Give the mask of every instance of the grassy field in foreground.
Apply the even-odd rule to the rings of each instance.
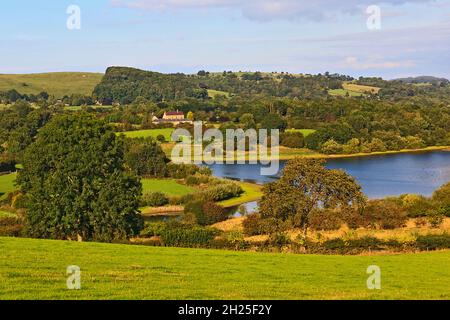
[[[0,175],[0,200],[8,194],[8,193],[12,192],[18,188],[15,185],[16,173],[12,173],[14,174]]]
[[[143,187],[143,193],[161,192],[169,196],[181,196],[193,193],[196,190],[188,186],[177,183],[175,180],[165,179],[143,179],[141,180]]]
[[[0,74],[0,91],[7,91],[13,89],[17,90],[20,94],[38,94],[43,91],[60,98],[66,95],[76,94],[91,95],[96,85],[101,81],[103,74],[99,73],[64,72],[58,72],[56,73],[28,74]]]
[[[0,299],[450,299],[450,252],[381,256],[324,256],[252,253],[225,251],[151,247],[6,238],[0,238]],[[81,291],[66,290],[67,267],[75,264],[81,268]],[[381,268],[382,290],[368,290],[366,284],[368,276],[366,271],[369,265],[377,265]]]
[[[130,138],[144,138],[151,137],[156,139],[159,135],[163,135],[165,137],[166,141],[172,141],[171,136],[174,130],[175,129],[169,128],[165,128],[167,129],[150,129],[146,130],[130,131],[122,133],[127,137]]]

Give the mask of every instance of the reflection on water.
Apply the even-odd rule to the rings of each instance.
[[[327,167],[331,169],[342,169],[356,178],[361,185],[365,194],[372,198],[380,198],[388,196],[396,196],[408,193],[429,196],[433,193],[433,191],[450,180],[450,152],[442,151],[429,152],[375,156],[335,159],[327,160]],[[279,176],[261,176],[260,171],[261,165],[240,165],[236,164],[234,165],[211,165],[214,175],[221,177],[237,179],[261,184],[275,181]],[[284,167],[285,162],[281,161],[281,167]]]

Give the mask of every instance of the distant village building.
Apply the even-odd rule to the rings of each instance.
[[[171,111],[165,112],[162,119],[158,119],[157,117],[153,117],[152,119],[153,123],[171,123],[175,126],[181,123],[192,123],[192,121],[188,119],[185,118],[185,116],[184,112],[180,111],[176,110],[178,111]]]
[[[179,111],[176,111],[172,112],[165,112],[163,116],[163,120],[172,121],[181,121],[185,120],[185,116],[183,112]]]

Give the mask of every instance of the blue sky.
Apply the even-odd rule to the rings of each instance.
[[[381,76],[385,78],[426,75],[450,77],[450,0],[386,0],[380,3],[369,0],[245,0],[57,0],[15,0],[0,4],[0,24],[1,46],[0,73],[20,73],[62,71],[103,71],[110,65],[131,66],[155,71],[192,73],[202,69],[213,71],[234,70],[285,71],[296,73],[338,72],[355,76]],[[81,10],[81,30],[67,30],[66,23],[69,16],[66,12],[68,5],[77,5]],[[381,30],[369,30],[366,23],[369,16],[366,12],[368,5],[378,5],[381,10]]]

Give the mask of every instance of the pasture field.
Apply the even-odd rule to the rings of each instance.
[[[332,256],[276,254],[138,246],[9,238],[0,238],[0,299],[186,299],[190,300],[203,299],[450,299],[450,251],[414,254],[363,256]],[[68,290],[66,284],[67,278],[66,269],[73,264],[81,268],[81,290]],[[366,283],[369,276],[366,271],[371,264],[381,267],[381,290],[368,290]]]
[[[161,192],[169,196],[181,196],[194,193],[196,191],[195,189],[185,185],[179,184],[177,181],[169,179],[143,179],[141,180],[143,187],[143,193]]]
[[[343,86],[344,89],[349,91],[361,93],[369,93],[367,92],[374,93],[378,93],[380,90],[380,88],[371,86],[360,85],[352,83],[344,83]]]
[[[0,200],[4,198],[7,194],[16,190],[18,188],[15,186],[15,182],[17,174],[15,173],[11,173],[13,174],[0,175]]]
[[[218,96],[223,96],[227,98],[230,97],[230,93],[229,92],[221,91],[216,90],[208,89],[208,94],[210,98],[216,98]]]
[[[334,89],[328,91],[330,95],[335,96],[347,96],[347,94],[351,97],[359,97],[364,96],[364,94],[359,92],[356,92],[344,89]]]
[[[124,135],[129,138],[144,138],[151,137],[155,139],[160,135],[162,135],[165,137],[166,141],[172,141],[172,140],[171,136],[174,130],[173,128],[167,128],[165,129],[151,129],[145,130],[131,131],[123,132]],[[122,133],[117,133],[120,134]]]
[[[23,94],[38,94],[43,91],[58,98],[61,98],[65,95],[79,94],[84,95],[91,95],[96,85],[101,81],[103,74],[99,73],[63,72],[58,72],[54,73],[28,74],[0,74],[0,91],[6,91],[14,89]]]
[[[343,89],[337,89],[329,90],[329,94],[335,96],[347,96],[347,94],[351,97],[357,97],[364,96],[368,93],[378,93],[380,90],[380,88],[376,87],[361,85],[356,84],[352,83],[344,83],[343,85]]]
[[[306,137],[310,135],[315,132],[317,131],[314,129],[289,129],[285,131],[288,132],[298,132],[302,133],[304,137]]]

